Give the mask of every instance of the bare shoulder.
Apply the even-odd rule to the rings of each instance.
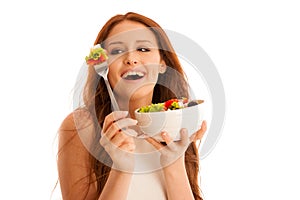
[[[65,119],[63,121],[59,129],[59,131],[75,131],[76,129],[83,128],[85,124],[89,124],[92,123],[92,119],[91,115],[88,110],[82,109],[78,109],[67,115]]]
[[[66,143],[70,143],[79,146],[77,145],[81,146],[84,144],[81,144],[83,139],[88,139],[86,135],[91,133],[93,128],[93,121],[91,115],[87,110],[83,109],[78,109],[67,115],[61,124],[58,131],[59,137],[59,146],[61,147],[65,145]]]

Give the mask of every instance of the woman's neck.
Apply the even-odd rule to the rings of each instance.
[[[120,110],[125,110],[129,111],[129,114],[131,118],[135,119],[134,111],[139,108],[143,106],[148,105],[152,103],[152,94],[150,94],[142,97],[136,98],[131,98],[128,103],[128,101],[118,101],[119,106]]]

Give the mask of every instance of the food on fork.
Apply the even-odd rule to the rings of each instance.
[[[85,57],[86,63],[89,65],[96,65],[100,64],[104,62],[108,59],[108,57],[105,50],[99,45],[101,44],[99,44],[95,45],[92,49],[91,47],[89,55]]]

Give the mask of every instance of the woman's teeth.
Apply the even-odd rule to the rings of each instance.
[[[141,78],[145,76],[144,75],[142,72],[131,71],[129,71],[125,73],[122,77],[123,79],[130,80],[136,80]]]

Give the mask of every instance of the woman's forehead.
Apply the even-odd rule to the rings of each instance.
[[[138,42],[148,42],[156,44],[157,43],[156,38],[154,34],[149,28],[142,24],[137,22],[129,21],[124,21],[114,27],[109,34],[105,42],[106,46],[107,45],[111,43],[116,43],[121,42],[123,43],[140,41]]]

